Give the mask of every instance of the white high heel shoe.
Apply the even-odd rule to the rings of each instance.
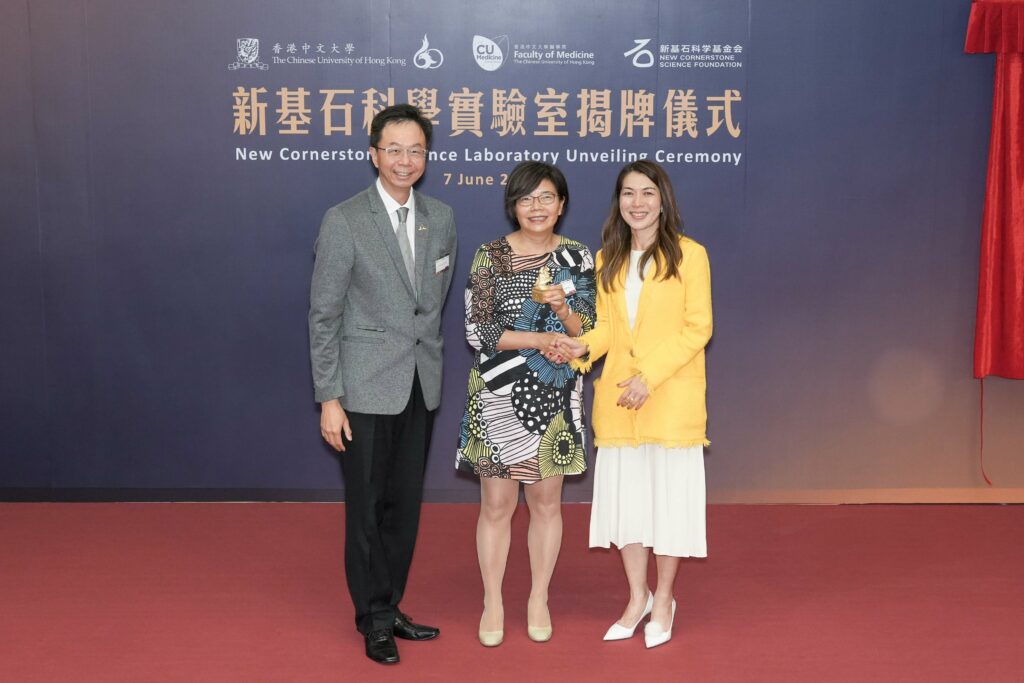
[[[645,644],[647,648],[652,648],[665,643],[671,639],[675,613],[676,609],[676,601],[672,600],[671,620],[666,631],[660,631],[661,626],[652,620],[645,627]]]
[[[650,614],[653,607],[653,594],[649,592],[648,598],[643,612],[634,624],[630,627],[624,627],[615,622],[607,631],[603,639],[605,641],[612,641],[628,639],[633,636],[639,623]]]

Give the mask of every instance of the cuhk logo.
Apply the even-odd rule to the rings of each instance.
[[[415,66],[422,69],[437,69],[443,64],[444,56],[442,52],[435,48],[430,48],[429,42],[426,33],[423,37],[422,46],[414,55],[413,60]]]
[[[238,61],[228,65],[229,70],[246,69],[251,69],[268,70],[268,64],[259,61],[259,39],[255,38],[242,38],[236,40],[237,57]]]
[[[478,35],[474,35],[472,48],[474,57],[478,65],[486,71],[495,71],[501,67],[505,58],[505,53],[508,49],[509,42],[507,34],[493,39]]]

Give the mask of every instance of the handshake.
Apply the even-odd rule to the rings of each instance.
[[[588,349],[586,345],[577,339],[555,332],[538,333],[538,342],[536,348],[549,360],[555,363],[565,363],[572,359],[578,358],[585,354]]]

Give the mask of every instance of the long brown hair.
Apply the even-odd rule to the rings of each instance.
[[[655,276],[663,280],[673,277],[679,277],[679,262],[683,256],[677,237],[684,231],[670,178],[661,166],[648,160],[639,160],[626,164],[618,175],[609,213],[602,228],[602,256],[603,260],[600,283],[603,290],[610,293],[618,276],[629,263],[632,234],[630,227],[622,217],[620,207],[620,196],[625,177],[631,173],[639,173],[655,183],[660,195],[662,210],[659,219],[656,238],[640,258],[639,267],[641,278],[647,262],[653,257],[655,264]]]

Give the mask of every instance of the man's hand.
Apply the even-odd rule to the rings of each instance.
[[[348,441],[353,441],[348,417],[337,398],[321,403],[321,415],[320,426],[322,436],[335,451],[344,452],[346,449],[342,437],[342,432]]]

